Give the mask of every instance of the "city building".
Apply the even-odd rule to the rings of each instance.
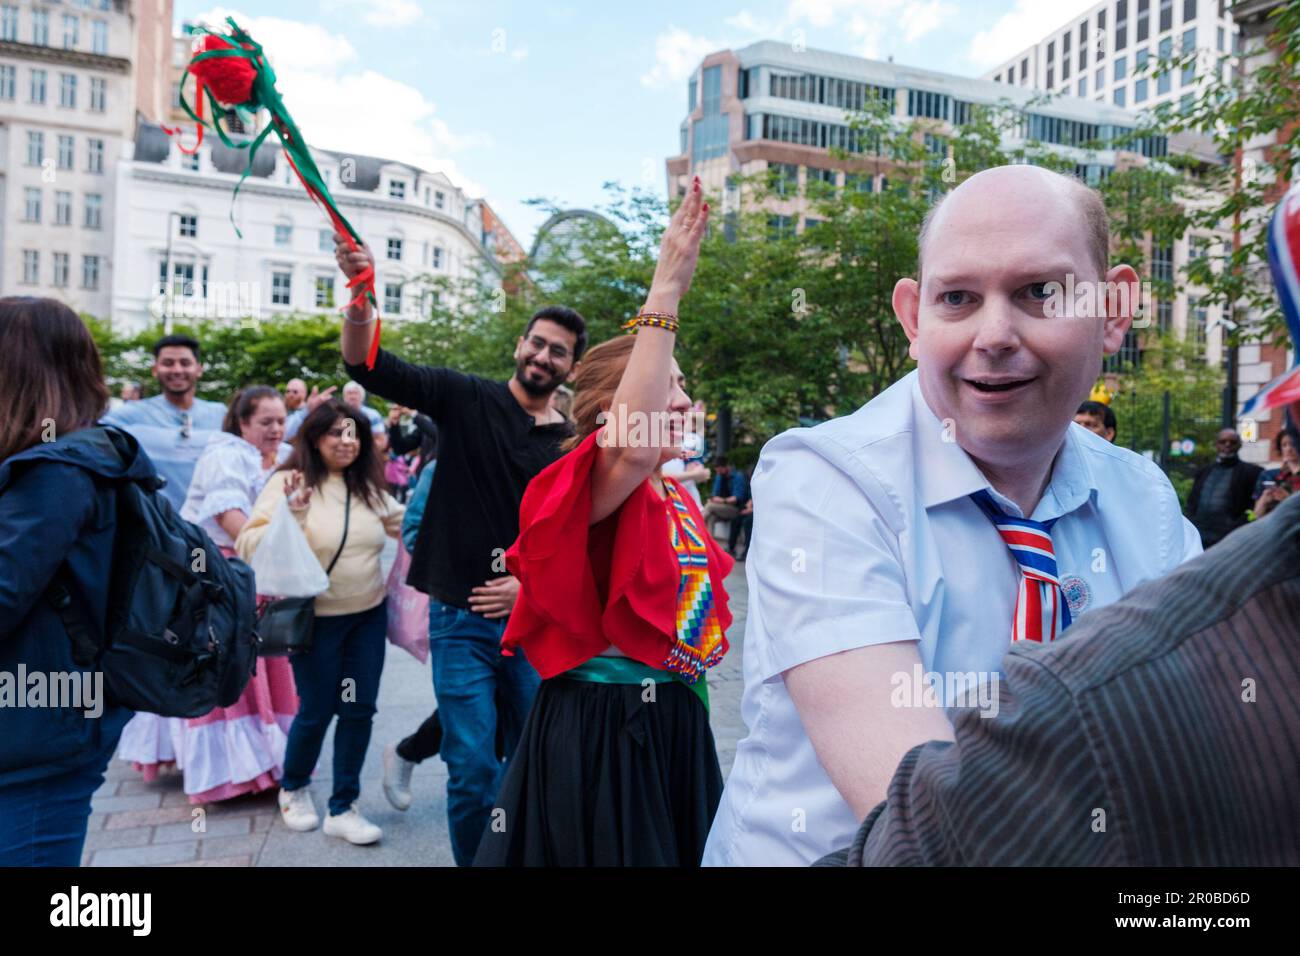
[[[1239,26],[1243,52],[1242,62],[1248,74],[1277,60],[1278,51],[1268,43],[1272,26],[1268,17],[1285,0],[1238,0],[1230,9]],[[1278,347],[1268,341],[1241,345],[1237,350],[1236,365],[1237,407],[1254,395],[1262,386],[1292,366],[1296,358],[1294,348]],[[1283,156],[1286,143],[1291,142],[1300,131],[1300,91],[1293,87],[1291,91],[1296,119],[1281,129],[1250,142],[1235,160],[1242,164]],[[1241,455],[1244,459],[1262,464],[1272,459],[1271,442],[1284,425],[1284,414],[1279,410],[1265,410],[1256,413],[1254,441],[1245,442]],[[1280,178],[1266,191],[1270,201],[1275,204],[1291,185],[1291,178]],[[1268,215],[1259,215],[1248,226],[1259,229],[1268,222]],[[1265,273],[1261,262],[1258,268],[1262,277]],[[1270,206],[1264,213],[1272,213]]]
[[[1233,66],[1233,54],[1240,52],[1240,36],[1226,0],[1104,0],[983,75],[994,82],[1104,102],[1128,109],[1147,109],[1170,101],[1189,102],[1217,72],[1226,81]],[[1197,65],[1155,77],[1150,69],[1141,69],[1153,60],[1174,58],[1194,49],[1200,51]]]
[[[172,0],[79,0],[60,3],[0,0],[0,295],[37,295],[57,298],[73,308],[103,317],[109,314],[115,252],[113,243],[118,161],[129,148],[138,117],[157,120],[166,101],[165,38],[171,36]]]
[[[271,139],[257,152],[253,170],[232,197],[249,160],[246,151],[231,149],[209,135],[195,155],[186,155],[158,125],[145,123],[138,130],[132,155],[118,163],[115,244],[119,252],[112,284],[113,324],[130,330],[161,318],[265,319],[278,314],[332,310],[345,305],[349,294],[335,261],[333,230]],[[408,318],[426,312],[439,292],[424,281],[429,278],[467,279],[482,274],[500,276],[501,266],[485,239],[483,202],[468,199],[444,174],[385,159],[313,149],[313,156],[341,211],[376,254],[379,309],[385,318]],[[503,245],[503,226],[494,218],[493,241]],[[181,136],[190,144],[192,121]]]
[[[763,40],[738,50],[719,51],[706,56],[688,81],[688,115],[680,129],[680,154],[666,160],[670,194],[683,196],[692,175],[699,175],[707,192],[723,195],[723,210],[733,204],[734,177],[773,169],[783,197],[770,210],[779,226],[801,232],[810,225],[805,187],[810,180],[871,192],[887,188],[890,161],[870,153],[850,126],[848,116],[871,101],[881,102],[900,125],[918,119],[937,148],[943,149],[942,135],[967,122],[973,107],[1005,105],[1019,112],[1019,121],[1003,138],[1007,148],[1036,141],[1074,161],[1078,176],[1094,185],[1113,170],[1160,159],[1172,151],[1196,156],[1200,162],[1219,162],[1202,138],[1153,136],[1123,144],[1138,124],[1134,113],[1110,103],[1064,95],[1046,101],[1036,89],[811,49],[794,50],[789,44]],[[1220,308],[1199,306],[1195,290],[1182,290],[1170,301],[1156,301],[1153,324],[1187,333],[1205,343],[1209,359],[1218,362],[1223,331],[1216,325]],[[1173,279],[1178,263],[1201,253],[1217,237],[1188,235],[1174,244],[1150,250],[1151,271],[1156,278]],[[1141,336],[1134,330],[1107,367],[1115,370],[1137,359]],[[832,146],[848,154],[833,155]]]

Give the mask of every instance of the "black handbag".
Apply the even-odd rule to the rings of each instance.
[[[308,652],[312,649],[314,637],[314,609],[315,597],[286,597],[274,600],[265,605],[258,619],[257,630],[259,638],[258,657],[289,656]],[[339,559],[346,543],[350,521],[351,492],[348,488],[345,501],[345,519],[342,540],[326,571],[327,578]]]

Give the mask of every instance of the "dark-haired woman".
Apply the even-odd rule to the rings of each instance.
[[[475,865],[698,866],[723,787],[709,720],[705,674],[729,649],[724,633],[731,623],[723,581],[733,563],[706,534],[700,509],[680,484],[659,469],[681,451],[689,400],[674,355],[677,303],[689,288],[708,215],[697,180],[665,233],[654,281],[633,336],[606,342],[587,352],[575,379],[576,447],[532,480],[522,500],[519,538],[506,555],[507,568],[521,581],[521,591],[502,641],[505,654],[521,649],[544,678],[480,844]]]
[[[0,480],[0,679],[7,683],[0,691],[0,866],[79,866],[92,799],[131,712],[104,699],[102,678],[73,661],[71,640],[45,593],[61,568],[68,588],[86,610],[97,640],[102,640],[109,598],[112,557],[117,530],[114,486],[122,480],[151,478],[156,470],[131,437],[120,435],[121,451],[96,422],[108,403],[99,354],[85,325],[68,307],[51,299],[5,298],[0,299]],[[81,690],[81,700],[32,698],[33,676]]]
[[[387,620],[381,557],[386,538],[399,535],[404,508],[388,494],[368,419],[339,400],[329,400],[307,416],[298,431],[292,456],[267,482],[235,544],[240,555],[248,560],[258,547],[275,512],[285,501],[323,568],[329,569],[329,588],[315,599],[315,626],[311,650],[290,658],[301,705],[289,731],[280,799],[283,822],[293,831],[313,830],[320,822],[308,789],[328,727],[336,716],[333,780],[324,832],[358,845],[378,842],[383,832],[357,811],[361,772],[369,742],[384,658]]]
[[[240,699],[232,707],[215,709],[205,716],[188,720],[138,713],[125,728],[117,756],[130,762],[151,781],[163,766],[174,762],[183,775],[183,789],[192,804],[211,803],[273,788],[282,776],[287,733],[298,705],[291,667],[284,658],[263,658]],[[289,450],[284,444],[286,409],[277,389],[260,385],[243,388],[230,402],[221,431],[213,435],[198,458],[180,516],[204,528],[226,558],[234,555],[234,541],[252,513],[254,503],[273,471]]]

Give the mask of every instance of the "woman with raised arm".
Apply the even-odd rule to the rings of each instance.
[[[522,500],[519,538],[505,556],[508,569],[521,583],[520,596],[502,640],[503,654],[523,651],[544,678],[480,844],[475,865],[698,866],[723,783],[709,720],[705,674],[729,649],[724,633],[731,622],[723,582],[733,563],[706,535],[700,510],[678,482],[661,474],[661,464],[680,455],[685,419],[691,405],[675,358],[678,302],[689,288],[709,214],[697,179],[664,234],[659,261],[645,306],[629,325],[636,333],[591,348],[576,371],[574,413],[577,432],[566,455],[533,478]]]

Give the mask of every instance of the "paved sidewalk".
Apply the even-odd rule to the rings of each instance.
[[[434,700],[428,667],[390,644],[383,673],[378,712],[362,779],[361,812],[386,831],[382,843],[372,847],[355,847],[317,831],[304,834],[290,831],[282,825],[273,792],[199,807],[190,806],[175,773],[148,784],[124,761],[112,760],[105,783],[95,795],[82,865],[106,866],[453,866],[446,821],[445,792],[447,777],[445,764],[437,757],[417,767],[413,777],[414,806],[404,813],[393,810],[382,794],[382,747],[414,731],[433,709]],[[729,637],[733,644],[724,662],[710,672],[711,719],[724,776],[731,770],[737,741],[745,732],[739,709],[742,688],[741,649],[747,599],[744,565],[739,563],[726,582],[735,619]],[[324,813],[330,785],[333,730],[322,747],[322,757],[312,788],[319,813]]]

